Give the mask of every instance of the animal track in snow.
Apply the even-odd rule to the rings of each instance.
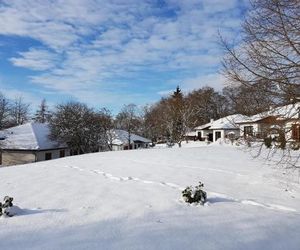
[[[248,199],[242,200],[233,198],[228,196],[224,194],[216,193],[212,192],[208,192],[208,201],[209,203],[226,202],[235,202],[246,205],[249,205],[261,207],[268,209],[280,211],[291,212],[297,212],[297,210],[296,209],[280,205],[272,204],[266,204],[257,202],[253,200]]]
[[[253,200],[246,199],[244,200],[238,199],[228,196],[224,194],[212,192],[208,192],[208,205],[211,204],[221,202],[236,202],[245,205],[249,205],[261,207],[268,209],[287,212],[298,212],[296,209],[275,204],[266,204],[257,202]],[[121,177],[115,176],[109,173],[106,173],[102,171],[98,170],[87,170],[74,166],[63,166],[65,167],[74,169],[79,171],[83,171],[101,175],[106,178],[115,181],[121,181],[119,182],[128,181],[134,181],[146,184],[158,185],[163,186],[182,191],[184,188],[179,186],[179,185],[173,183],[161,181],[161,182],[146,180],[130,176],[126,177]]]
[[[99,170],[88,170],[82,169],[78,167],[74,166],[63,166],[65,167],[74,169],[79,171],[83,171],[90,172],[94,174],[99,174],[103,176],[108,179],[110,179],[116,181],[135,181],[140,182],[146,184],[162,185],[163,186],[170,187],[170,188],[183,190],[184,188],[176,184],[167,182],[160,182],[148,180],[145,180],[138,178],[130,176],[126,177],[121,177],[115,176],[109,173],[104,172]]]

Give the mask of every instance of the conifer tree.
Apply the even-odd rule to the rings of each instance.
[[[45,123],[49,121],[50,117],[51,116],[49,110],[48,112],[48,107],[46,103],[46,101],[47,100],[43,99],[37,111],[36,112],[34,119],[35,122],[44,123]]]

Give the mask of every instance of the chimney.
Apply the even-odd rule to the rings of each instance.
[[[210,120],[210,124],[211,123],[215,120],[211,118]]]

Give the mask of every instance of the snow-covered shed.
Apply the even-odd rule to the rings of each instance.
[[[227,138],[231,138],[235,139],[239,137],[240,133],[239,128],[237,122],[244,119],[246,117],[245,116],[238,114],[234,114],[236,115],[231,115],[221,118],[217,120],[211,120],[209,123],[196,127],[195,130],[198,136],[199,140],[206,140],[214,142],[220,138],[222,139]]]
[[[124,130],[116,129],[111,132],[112,143],[111,141],[113,151],[120,150],[137,149],[144,148],[148,148],[151,142],[151,140],[135,134],[130,134],[126,131]],[[130,138],[130,146],[129,143],[129,136]]]
[[[61,144],[49,138],[50,132],[48,124],[40,123],[35,123],[31,122],[1,131],[1,135],[0,146],[1,150],[0,159],[0,165],[5,166],[28,163],[59,158],[71,155],[70,154],[70,151],[65,144]]]

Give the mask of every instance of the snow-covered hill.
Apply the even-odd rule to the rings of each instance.
[[[29,165],[0,168],[0,196],[10,195],[14,197],[14,203],[22,209],[20,215],[10,218],[0,218],[0,249],[52,249],[200,249],[300,249],[300,186],[281,170],[270,168],[258,160],[252,160],[249,155],[233,147],[212,145],[193,148],[159,149],[100,153],[72,157]],[[208,197],[208,204],[204,206],[191,206],[181,202],[181,192],[187,185],[196,185],[200,181],[204,182]]]

